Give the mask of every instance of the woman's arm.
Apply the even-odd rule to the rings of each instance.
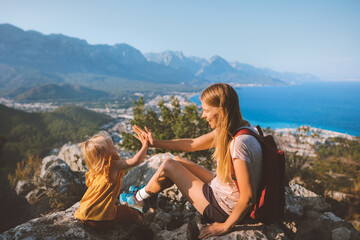
[[[205,238],[216,235],[221,235],[229,231],[230,228],[234,226],[234,225],[245,217],[247,213],[253,205],[255,201],[250,179],[248,164],[244,161],[237,159],[233,160],[236,177],[238,184],[240,193],[240,197],[237,202],[232,212],[228,218],[224,223],[218,223],[216,222],[210,225],[203,229],[200,233],[199,238]]]
[[[158,148],[159,148],[178,151],[183,151],[190,152],[208,149],[210,149],[212,146],[215,134],[215,130],[209,133],[193,139],[185,139],[163,140],[158,140],[154,138],[152,132],[151,132],[145,128],[146,132],[140,128],[136,126],[133,126],[134,131],[140,136],[140,135],[145,134],[147,135],[151,146]]]

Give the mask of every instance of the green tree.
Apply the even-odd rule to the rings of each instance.
[[[155,111],[151,110],[145,111],[143,100],[140,96],[138,101],[134,102],[133,113],[133,119],[131,123],[143,128],[146,126],[152,131],[156,139],[165,140],[183,138],[194,138],[211,131],[211,130],[208,124],[200,115],[195,104],[186,106],[182,111],[178,99],[172,96],[170,100],[170,107],[167,107],[164,100],[159,101],[158,106],[160,110],[159,116]],[[205,150],[202,151],[187,153],[171,151],[173,154],[180,155],[204,166],[211,170],[213,166],[211,156],[213,151]],[[128,133],[123,133],[124,139],[121,146],[131,151],[135,151],[141,147],[141,145],[138,140]],[[156,154],[168,151],[163,149],[155,149]]]

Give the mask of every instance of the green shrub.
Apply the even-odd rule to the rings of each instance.
[[[201,114],[199,113],[195,104],[185,106],[183,110],[181,110],[179,102],[176,98],[172,97],[171,100],[171,109],[165,106],[165,102],[163,100],[159,101],[158,106],[160,110],[159,116],[155,111],[145,109],[143,98],[141,96],[136,103],[134,101],[133,114],[133,119],[131,124],[144,128],[145,126],[153,132],[155,139],[164,140],[184,138],[194,138],[212,131],[209,125],[205,120],[201,118]],[[205,151],[190,152],[183,153],[185,152],[170,151],[174,154],[179,155],[200,164],[209,169],[213,169],[212,150],[203,150]],[[136,151],[141,148],[141,144],[131,133],[122,133],[124,137],[121,147],[131,151]],[[170,150],[160,149],[155,149],[155,153],[162,153]]]

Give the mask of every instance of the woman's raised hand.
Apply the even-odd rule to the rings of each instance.
[[[153,134],[150,130],[149,131],[145,125],[145,129],[147,133],[148,140],[151,146],[155,145],[154,144],[154,138]]]
[[[145,131],[139,127],[135,125],[132,127],[135,133],[139,136],[146,136],[147,141],[149,142],[150,146],[153,146],[154,144],[154,139],[153,134],[150,130],[149,131],[145,125]]]

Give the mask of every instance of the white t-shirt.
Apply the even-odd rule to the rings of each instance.
[[[255,199],[261,176],[262,151],[260,143],[258,142],[256,138],[250,135],[244,134],[245,135],[240,135],[231,141],[230,146],[230,152],[232,159],[238,159],[244,161],[249,164],[250,168],[249,169],[250,179],[253,193],[255,193]],[[216,199],[220,207],[229,215],[230,215],[236,204],[240,196],[240,194],[233,180],[228,183],[221,183],[216,176],[209,184],[213,190],[215,199]],[[251,130],[257,133],[255,129],[248,127]]]

